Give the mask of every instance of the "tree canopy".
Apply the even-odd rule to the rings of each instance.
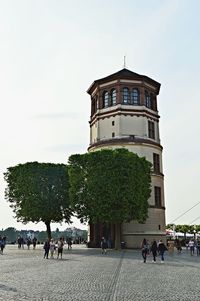
[[[67,166],[63,164],[42,163],[34,162],[28,162],[30,163],[20,164],[13,167],[9,167],[4,175],[7,185],[5,192],[6,199],[10,202],[10,206],[15,214],[16,220],[24,223],[31,222],[37,223],[41,221],[46,224],[48,236],[50,239],[51,235],[50,222],[61,222],[64,220],[69,223],[72,212],[69,199],[69,182]]]
[[[148,215],[148,201],[151,191],[151,163],[144,158],[141,158],[135,154],[125,149],[116,149],[114,150],[104,150],[83,154],[79,154],[70,156],[69,161],[70,189],[70,197],[75,210],[80,218],[84,221],[88,220],[92,222],[112,223],[118,225],[125,221],[136,220],[140,222],[144,222]]]

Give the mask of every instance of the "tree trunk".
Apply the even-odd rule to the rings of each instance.
[[[45,224],[46,226],[48,239],[51,239],[51,231],[50,222],[45,222]]]
[[[116,223],[115,226],[115,249],[121,249],[121,225],[120,223]]]

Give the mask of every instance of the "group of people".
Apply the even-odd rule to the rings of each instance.
[[[48,259],[49,257],[49,251],[50,253],[50,258],[53,259],[56,252],[57,250],[57,259],[62,259],[64,244],[65,242],[64,237],[60,237],[60,238],[57,242],[57,244],[52,238],[51,240],[47,239],[46,240],[43,247],[44,251],[44,258]],[[66,242],[68,246],[68,250],[71,250],[72,248],[72,239],[67,237]]]
[[[141,248],[142,252],[143,261],[145,264],[147,259],[147,255],[153,254],[152,255],[153,259],[152,260],[155,264],[156,262],[156,258],[159,254],[161,257],[161,263],[164,263],[164,254],[167,249],[167,248],[163,241],[161,239],[157,244],[156,240],[153,240],[153,242],[151,244],[144,238],[141,244]]]
[[[19,236],[18,237],[17,239],[18,249],[22,249],[20,248],[24,249],[24,245],[26,244],[28,249],[30,249],[30,245],[32,244],[33,245],[33,249],[37,248],[36,247],[37,242],[37,238],[35,236],[32,240],[30,237],[27,237],[25,240],[23,237]]]

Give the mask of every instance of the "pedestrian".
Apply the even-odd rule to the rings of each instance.
[[[27,242],[26,243],[29,251],[31,243],[31,239],[29,238],[27,238]]]
[[[23,237],[21,237],[21,246],[23,250],[24,248],[24,244],[25,242]]]
[[[152,262],[156,263],[157,249],[158,251],[157,243],[155,239],[152,243],[150,250],[152,254],[153,258]]]
[[[181,243],[179,239],[176,239],[176,243],[177,253],[180,254],[182,250]]]
[[[143,262],[146,263],[147,253],[148,255],[149,250],[147,240],[146,241],[145,237],[141,243],[141,248],[142,252]]]
[[[72,248],[72,238],[70,236],[68,239],[67,237],[68,250],[71,250]]]
[[[190,255],[193,256],[194,254],[194,248],[195,244],[194,240],[190,239],[189,243],[188,244],[188,245],[190,249]]]
[[[161,239],[158,244],[158,249],[159,253],[161,256],[161,263],[164,263],[164,255],[165,251],[167,251],[168,250],[164,243],[163,243]]]
[[[50,257],[51,259],[55,257],[54,256],[53,257],[56,247],[55,243],[53,239],[51,239],[50,244]]]
[[[35,236],[32,240],[33,246],[33,250],[35,250],[37,241],[37,238]]]
[[[3,252],[5,245],[4,239],[0,236],[0,250],[2,256],[3,254]]]
[[[104,236],[103,238],[102,236],[101,243],[102,254],[106,254],[107,252],[107,242]]]
[[[46,239],[46,240],[43,247],[44,251],[44,258],[48,259],[50,247],[50,244],[49,239]]]
[[[196,246],[197,256],[199,256],[200,254],[200,241],[198,239],[196,242]]]
[[[61,260],[62,258],[63,250],[64,242],[62,237],[61,237],[58,242],[58,250],[57,259],[58,259],[60,255]]]
[[[18,249],[21,249],[21,239],[20,235],[17,239],[18,245]]]

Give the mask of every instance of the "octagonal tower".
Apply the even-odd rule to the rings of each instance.
[[[134,220],[129,223],[124,223],[121,230],[122,240],[126,242],[127,246],[131,248],[139,246],[141,241],[144,237],[149,240],[158,239],[165,237],[165,213],[164,190],[164,179],[162,163],[162,148],[160,140],[159,129],[159,116],[157,108],[157,98],[160,88],[160,84],[154,80],[144,75],[140,75],[125,68],[120,71],[99,80],[95,80],[87,91],[91,97],[90,137],[90,144],[88,150],[89,152],[107,148],[111,149],[118,148],[126,148],[151,162],[153,166],[152,178],[152,191],[150,199],[148,200],[149,204],[148,217],[145,224],[140,224]],[[90,242],[96,245],[101,236],[106,234],[100,225],[90,225]],[[114,240],[114,234],[111,226],[109,233],[110,239]]]

